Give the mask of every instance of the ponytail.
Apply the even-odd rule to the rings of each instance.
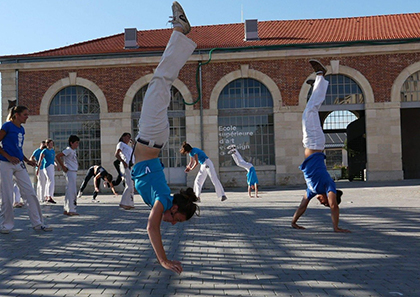
[[[189,154],[187,153],[191,152],[192,148],[190,144],[185,141],[182,144],[180,151],[181,154],[184,155]]]
[[[192,188],[187,188],[184,192],[181,188],[180,193],[174,195],[173,200],[173,205],[177,205],[178,207],[178,212],[183,214],[186,216],[186,220],[189,220],[195,213],[198,217],[200,212],[198,205],[195,203],[199,200],[198,199],[194,192]]]
[[[9,113],[7,117],[7,121],[12,121],[16,116],[16,114],[19,114],[26,110],[28,110],[28,108],[24,106],[15,106],[11,108],[10,107]]]

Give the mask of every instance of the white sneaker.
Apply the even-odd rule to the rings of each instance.
[[[53,229],[50,227],[46,225],[39,225],[35,227],[33,227],[34,230],[39,231],[51,232]]]
[[[186,35],[191,31],[191,27],[189,22],[181,5],[176,1],[174,1],[172,7],[173,16],[171,16],[172,20],[168,21],[172,23],[174,27],[181,27],[183,31],[183,34]]]
[[[227,153],[230,155],[234,154],[236,151],[236,149],[232,149]]]
[[[232,144],[228,146],[227,147],[228,150],[236,149],[236,145]]]
[[[77,195],[77,198],[81,198],[83,194],[83,192],[79,191]]]

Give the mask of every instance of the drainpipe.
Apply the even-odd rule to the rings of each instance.
[[[199,71],[199,75],[200,93],[200,130],[201,148],[202,149],[204,150],[204,140],[203,121],[203,97],[202,78],[202,68],[200,67]]]
[[[19,71],[17,70],[15,70],[15,83],[16,91],[15,89],[16,102],[16,106],[19,105],[19,92],[18,87],[19,87],[18,83],[19,79]]]

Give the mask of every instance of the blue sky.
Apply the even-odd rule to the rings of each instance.
[[[171,12],[172,0],[154,0],[150,1],[136,0],[71,0],[0,0],[0,56],[4,55],[28,53],[46,50],[111,35],[122,33],[126,27],[134,27],[140,30],[168,28],[167,20]],[[242,19],[279,20],[346,17],[414,12],[420,12],[420,0],[327,0],[317,1],[302,0],[298,1],[284,0],[211,0],[206,1],[194,0],[180,0],[192,25],[207,25],[229,23],[240,23]]]

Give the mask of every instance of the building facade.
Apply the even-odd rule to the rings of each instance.
[[[258,40],[245,40],[243,24],[194,27],[189,37],[197,42],[198,46],[172,87],[173,100],[168,112],[171,129],[170,139],[162,153],[166,176],[171,185],[191,186],[196,174],[185,175],[184,170],[188,160],[177,152],[183,140],[203,149],[212,160],[225,187],[246,187],[245,171],[234,165],[227,149],[228,145],[234,143],[246,159],[254,164],[262,187],[305,183],[298,167],[303,161],[301,116],[312,87],[305,82],[316,77],[308,62],[312,57],[320,60],[328,69],[327,78],[330,82],[326,101],[320,112],[320,120],[327,134],[348,132],[347,153],[355,158],[347,164],[364,172],[366,180],[399,180],[420,177],[420,158],[416,152],[420,141],[417,130],[420,122],[420,14],[399,15],[341,19],[265,22],[258,23]],[[40,141],[49,137],[55,139],[57,151],[64,149],[69,134],[77,134],[81,139],[79,154],[81,180],[90,165],[101,164],[115,175],[112,164],[116,145],[121,134],[129,131],[135,136],[143,96],[151,79],[171,30],[137,31],[137,48],[124,48],[124,34],[109,37],[35,54],[0,57],[2,81],[2,117],[6,118],[9,101],[14,101],[29,108],[31,114],[26,126],[24,154],[30,155]],[[325,127],[328,118],[343,111],[352,115],[351,125]],[[351,28],[368,29],[373,23],[378,28],[369,33],[350,34]],[[57,192],[64,192],[64,178],[57,172]],[[311,37],[306,35],[309,27],[322,33]],[[388,36],[387,27],[392,27],[393,39]],[[397,25],[407,19],[412,22],[407,25]],[[353,138],[357,140],[355,146],[349,147]],[[217,37],[204,38],[217,33]],[[406,26],[412,28],[408,35]]]

